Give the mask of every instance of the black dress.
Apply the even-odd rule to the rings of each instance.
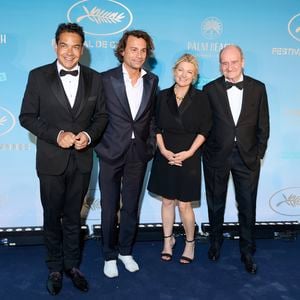
[[[206,137],[208,135],[211,125],[211,113],[207,97],[202,91],[198,90],[191,86],[188,92],[178,108],[174,91],[174,85],[172,87],[161,91],[158,96],[156,112],[157,133],[161,133],[163,138],[166,149],[175,153],[189,149],[197,135],[200,134]],[[157,148],[153,162],[151,173],[147,189],[152,193],[162,196],[169,199],[175,199],[186,202],[200,200],[201,186],[201,147],[196,151],[193,156],[184,161],[182,167],[169,165],[167,159],[161,155],[160,150]]]

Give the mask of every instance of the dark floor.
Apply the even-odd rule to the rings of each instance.
[[[257,241],[257,251],[255,258],[259,269],[256,275],[247,274],[240,260],[237,240],[225,240],[219,262],[212,262],[207,259],[207,253],[208,245],[206,240],[197,240],[195,261],[189,265],[182,265],[178,263],[183,247],[183,239],[179,236],[174,252],[174,258],[172,262],[167,263],[160,261],[161,242],[137,242],[134,249],[134,255],[140,266],[140,271],[136,273],[130,273],[126,271],[121,263],[119,263],[119,278],[109,279],[104,276],[102,271],[103,263],[100,240],[87,240],[85,244],[81,269],[85,274],[90,284],[90,289],[88,293],[77,291],[68,278],[64,278],[64,284],[63,289],[59,295],[54,297],[49,295],[45,287],[47,272],[44,262],[45,251],[44,246],[18,246],[14,247],[0,246],[0,300],[20,299],[29,300],[52,299],[120,299],[124,300],[131,299],[153,300],[158,299],[170,300],[175,299],[193,300],[197,299],[208,300],[232,300],[269,299],[300,300],[300,239],[286,240],[261,239]]]

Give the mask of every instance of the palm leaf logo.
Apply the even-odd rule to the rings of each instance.
[[[6,116],[2,116],[1,118],[0,116],[0,126],[3,126],[7,120]]]
[[[87,18],[91,21],[97,23],[97,24],[106,23],[117,23],[121,22],[124,17],[124,13],[113,12],[104,10],[100,8],[94,7],[90,11],[84,6],[82,6],[82,7],[86,14],[77,18],[78,23],[84,19]]]
[[[220,24],[214,20],[208,20],[204,25],[203,27],[208,33],[209,31],[217,33],[219,34],[221,30]]]

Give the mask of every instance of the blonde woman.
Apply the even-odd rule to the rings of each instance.
[[[164,244],[161,256],[162,261],[171,261],[173,253],[172,249],[175,244],[175,238],[173,235],[173,225],[175,221],[175,207],[177,203],[182,223],[185,231],[186,239],[185,247],[182,255],[180,259],[180,263],[185,264],[191,263],[194,258],[194,254],[195,242],[194,238],[195,232],[195,217],[191,202],[200,199],[201,181],[201,146],[205,141],[211,126],[211,114],[207,98],[203,92],[197,89],[192,85],[197,81],[198,73],[198,64],[196,58],[190,54],[184,54],[178,59],[173,68],[174,79],[175,83],[169,88],[161,91],[158,96],[156,111],[157,131],[156,137],[158,146],[153,163],[148,186],[149,191],[162,197],[162,211],[161,209],[164,238]]]

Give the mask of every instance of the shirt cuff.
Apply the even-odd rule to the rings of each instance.
[[[87,132],[83,131],[82,131],[88,138],[88,146],[91,142],[91,138]]]
[[[65,130],[60,130],[57,136],[57,143],[58,143],[60,135],[65,132],[63,131]]]

